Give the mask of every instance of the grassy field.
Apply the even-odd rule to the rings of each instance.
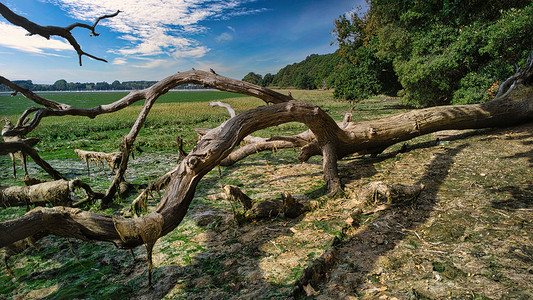
[[[407,152],[399,152],[400,145],[392,147],[376,158],[354,156],[340,161],[339,170],[346,188],[346,197],[332,199],[327,197],[320,156],[304,164],[297,163],[298,151],[292,149],[259,153],[232,166],[211,171],[200,183],[188,214],[180,226],[157,242],[154,252],[154,288],[149,288],[143,246],[134,250],[134,256],[105,243],[88,243],[56,237],[46,237],[40,241],[40,250],[30,248],[9,260],[17,278],[10,277],[4,268],[0,269],[0,299],[36,298],[139,299],[287,299],[304,269],[314,263],[340,233],[346,221],[362,203],[358,196],[359,190],[372,181],[409,184],[423,183],[426,187],[416,202],[394,206],[362,218],[360,227],[349,232],[338,248],[338,258],[325,277],[313,284],[317,299],[528,299],[533,296],[533,181],[533,129],[531,124],[506,129],[456,132],[437,146],[433,134],[411,140]],[[193,128],[213,128],[228,118],[225,109],[208,107],[207,101],[222,99],[240,112],[263,104],[260,100],[222,92],[171,93],[155,105],[135,145],[138,151],[126,174],[128,182],[146,184],[176,166],[176,134],[185,139],[187,151],[194,146],[197,138]],[[30,135],[42,139],[37,147],[45,160],[70,178],[79,177],[99,191],[104,191],[113,178],[94,166],[91,179],[87,178],[85,163],[76,158],[73,149],[117,151],[119,141],[133,123],[140,109],[140,103],[115,114],[100,116],[94,119],[71,117],[47,119]],[[255,201],[279,199],[281,192],[289,191],[302,201],[319,203],[314,210],[296,219],[277,217],[236,226],[233,220],[231,203],[211,196],[221,192],[220,183],[237,185]],[[395,99],[380,97],[357,104],[353,112],[355,121],[374,119],[405,111]],[[352,108],[351,104],[334,100],[329,91],[291,91],[295,98],[317,104],[338,121]],[[0,96],[0,116],[7,116],[14,121],[27,105],[23,99]],[[101,93],[83,93],[87,98],[75,105],[88,107],[117,100],[125,94]],[[0,186],[21,185],[21,181],[12,178],[9,157],[0,157]],[[305,129],[301,124],[290,123],[253,134],[263,136],[299,133]],[[118,200],[103,213],[122,215],[136,195]],[[12,219],[25,214],[26,208],[0,209],[0,221]],[[78,96],[74,94],[45,94],[49,98],[65,102]],[[42,178],[48,177],[30,160],[29,175]],[[213,218],[207,226],[199,221],[207,215]],[[157,195],[149,203],[153,209],[159,199]],[[85,208],[97,212],[96,207]]]

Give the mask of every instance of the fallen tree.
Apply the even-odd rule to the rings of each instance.
[[[352,153],[371,152],[379,152],[391,145],[423,134],[446,129],[460,129],[508,126],[533,120],[533,94],[527,85],[531,84],[533,59],[529,59],[528,67],[523,70],[521,78],[524,86],[520,91],[507,93],[503,96],[487,103],[476,105],[436,107],[413,111],[381,120],[347,124],[342,130],[336,122],[317,106],[304,102],[275,98],[271,101],[279,103],[246,111],[232,118],[205,134],[194,148],[170,174],[167,189],[155,211],[147,215],[133,219],[125,219],[66,207],[36,208],[19,219],[0,223],[0,246],[6,246],[17,241],[42,232],[87,240],[95,240],[111,242],[122,248],[130,248],[138,246],[146,242],[147,238],[140,235],[144,224],[155,224],[162,229],[157,236],[165,235],[179,225],[193,199],[196,186],[203,176],[219,164],[247,136],[255,131],[288,122],[302,122],[312,131],[313,141],[303,146],[299,158],[304,161],[315,154],[323,154],[324,176],[332,192],[342,192],[342,186],[337,171],[337,160]],[[152,92],[168,91],[170,82],[176,84],[176,77],[190,79],[189,75],[200,81],[206,81],[214,75],[219,81],[208,82],[214,87],[226,90],[242,89],[245,84],[235,80],[224,80],[221,76],[210,73],[193,70],[186,73],[180,73],[165,79],[148,90]],[[122,229],[124,224],[129,224],[126,229]],[[258,86],[255,91],[262,90]]]

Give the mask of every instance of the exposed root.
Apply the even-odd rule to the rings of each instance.
[[[224,187],[224,191],[228,200],[230,201],[237,202],[241,203],[246,210],[250,210],[252,208],[253,204],[253,200],[241,191],[237,186],[231,185],[227,185],[225,186]]]
[[[302,203],[298,201],[288,192],[283,192],[282,195],[283,205],[282,210],[285,216],[289,218],[296,218],[306,212],[310,210],[309,205],[305,205]]]
[[[310,210],[310,205],[304,204],[298,201],[288,192],[282,193],[282,201],[274,200],[254,201],[240,190],[237,186],[227,185],[223,187],[225,193],[222,195],[217,194],[216,197],[222,196],[232,202],[232,206],[234,211],[234,216],[238,224],[248,221],[260,219],[270,219],[281,215],[290,218],[295,218]],[[239,203],[244,207],[244,211],[239,213],[233,203]]]
[[[424,188],[423,184],[413,186],[409,186],[401,184],[394,184],[390,185],[378,180],[369,184],[363,188],[359,196],[362,199],[366,206],[371,207],[384,204],[392,204],[410,202],[416,199]]]

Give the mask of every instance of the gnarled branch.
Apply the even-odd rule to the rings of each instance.
[[[4,77],[0,77],[0,83],[4,84],[19,92],[29,99],[39,104],[46,106],[46,108],[30,108],[23,115],[25,119],[30,113],[35,112],[33,119],[26,125],[23,126],[18,123],[13,129],[5,133],[6,136],[19,135],[26,135],[34,129],[44,117],[69,115],[76,116],[85,116],[94,119],[97,115],[112,113],[120,110],[138,101],[145,99],[155,101],[160,96],[167,93],[171,89],[183,84],[193,83],[211,87],[223,91],[232,92],[259,98],[268,103],[278,103],[293,100],[293,98],[260,86],[244,82],[208,72],[193,69],[189,71],[175,74],[164,79],[146,89],[133,91],[124,97],[112,103],[89,108],[80,108],[43,98],[30,91],[15,84]]]
[[[57,180],[62,179],[66,179],[60,172],[56,170],[40,157],[37,151],[30,146],[23,142],[6,142],[4,143],[0,143],[0,155],[6,155],[10,153],[14,153],[20,151],[30,156],[34,161],[37,164],[50,175]]]
[[[51,36],[59,36],[67,40],[78,54],[80,67],[82,64],[82,56],[84,55],[99,61],[107,62],[107,60],[92,55],[83,51],[77,41],[73,36],[71,32],[74,28],[79,27],[85,28],[90,30],[92,36],[99,36],[95,31],[96,26],[100,20],[117,16],[121,12],[119,11],[115,12],[115,13],[102,16],[97,19],[92,26],[87,24],[79,23],[75,23],[65,27],[51,26],[41,26],[15,13],[2,3],[0,3],[0,14],[8,21],[14,25],[24,28],[29,32],[29,35],[39,35],[49,40]]]
[[[316,106],[303,102],[291,101],[268,106],[264,106],[244,112],[229,120],[219,127],[215,135],[210,134],[205,136],[173,172],[168,187],[155,212],[132,220],[127,220],[128,224],[138,224],[132,227],[137,228],[153,214],[162,215],[162,229],[160,235],[165,235],[179,225],[185,215],[192,200],[198,182],[240,143],[244,137],[255,131],[288,122],[303,122],[313,131],[319,142],[325,144],[329,141],[334,141],[337,131],[341,131],[330,117]],[[115,218],[106,215],[88,212],[66,207],[37,208],[18,219],[0,223],[0,247],[6,246],[24,238],[40,233],[52,234],[86,240],[93,240],[113,242],[120,247],[130,248],[146,243],[141,236],[133,235],[125,237],[116,229],[122,227],[116,222],[127,222],[121,218]]]

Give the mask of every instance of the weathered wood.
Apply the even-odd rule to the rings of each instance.
[[[78,54],[80,67],[82,64],[82,56],[84,55],[99,61],[107,62],[106,60],[87,53],[82,50],[81,47],[77,41],[73,36],[71,32],[73,29],[79,27],[89,29],[92,36],[96,36],[100,35],[95,32],[95,28],[102,19],[110,18],[114,17],[120,13],[120,11],[99,17],[92,26],[87,24],[79,23],[75,23],[65,27],[51,26],[41,26],[15,13],[8,8],[4,4],[0,3],[0,14],[8,21],[14,25],[19,26],[25,29],[29,32],[29,35],[39,35],[49,40],[51,36],[60,36],[68,41]]]
[[[289,122],[302,122],[310,129],[313,136],[312,141],[304,146],[299,157],[303,160],[313,155],[322,154],[324,158],[324,174],[332,192],[340,192],[341,183],[337,173],[337,159],[353,153],[362,152],[378,152],[393,144],[424,134],[440,130],[508,126],[533,120],[533,93],[529,91],[516,98],[511,93],[487,103],[477,105],[437,107],[414,111],[381,120],[356,123],[347,122],[342,128],[317,106],[307,103],[296,101],[285,102],[286,98],[277,98],[271,93],[258,92],[265,101],[278,103],[246,111],[228,120],[218,127],[207,132],[194,148],[172,172],[166,191],[155,211],[148,215],[133,219],[125,219],[63,207],[45,208],[36,209],[18,219],[0,223],[0,248],[39,233],[53,234],[87,240],[110,241],[121,247],[129,248],[153,241],[155,236],[143,237],[138,231],[146,224],[151,224],[158,236],[167,234],[180,224],[186,213],[195,193],[196,186],[203,176],[219,164],[247,136],[255,131]],[[192,70],[186,76],[178,74],[164,80],[144,92],[159,94],[167,91],[173,85],[198,76],[203,79],[194,79],[200,82],[205,82],[219,75]],[[123,164],[135,137],[154,99],[150,95],[134,127],[123,141]],[[215,87],[227,90],[237,90],[247,84],[232,80],[212,83]],[[252,89],[245,91],[247,95],[260,90],[252,85]],[[137,228],[131,231],[119,228]]]
[[[203,176],[219,164],[222,159],[246,136],[254,131],[288,122],[302,122],[308,125],[318,138],[324,141],[328,138],[322,128],[332,128],[328,133],[334,132],[335,122],[324,112],[314,105],[296,101],[292,101],[268,106],[263,106],[240,114],[224,123],[214,135],[210,134],[205,136],[175,170],[171,178],[165,194],[153,214],[160,214],[163,221],[161,235],[167,234],[179,224],[185,215],[194,195],[196,186]],[[5,246],[17,241],[41,232],[86,240],[95,240],[112,242],[121,247],[129,248],[144,244],[143,239],[136,235],[119,234],[115,227],[115,223],[127,220],[64,207],[34,209],[19,219],[0,223],[0,247]],[[126,221],[137,225],[147,221],[145,216]]]
[[[15,186],[0,190],[0,207],[7,207],[51,204],[55,206],[64,205],[71,205],[73,200],[70,195],[76,190],[81,188],[85,190],[88,198],[94,198],[94,194],[91,188],[80,180],[76,179],[69,181],[61,179],[59,180],[39,183],[27,186]]]

